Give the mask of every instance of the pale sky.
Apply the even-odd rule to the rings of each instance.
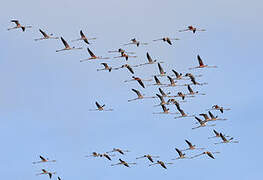
[[[1,47],[0,76],[0,111],[2,119],[0,129],[0,134],[2,138],[0,171],[3,179],[48,179],[47,176],[34,176],[43,168],[57,172],[53,179],[59,176],[63,179],[116,179],[157,179],[161,178],[170,179],[178,178],[185,179],[249,179],[261,177],[261,154],[262,145],[257,143],[261,138],[262,124],[260,114],[262,98],[260,91],[262,87],[261,68],[263,64],[261,59],[262,27],[262,1],[225,0],[217,1],[142,1],[101,1],[49,1],[11,1],[2,2],[0,14],[1,29],[0,30]],[[88,58],[87,46],[97,55],[114,57],[106,51],[122,48],[136,52],[137,58],[127,61],[132,65],[146,62],[146,52],[149,52],[153,59],[164,61],[163,68],[170,74],[172,69],[185,72],[190,67],[197,65],[197,53],[201,56],[206,64],[217,65],[218,69],[204,69],[190,71],[194,74],[203,74],[197,81],[208,82],[207,86],[197,87],[192,88],[208,95],[189,99],[181,105],[185,112],[198,114],[216,103],[233,109],[222,114],[213,112],[221,117],[228,118],[226,122],[217,122],[215,127],[210,127],[193,130],[190,128],[196,126],[194,118],[175,120],[173,115],[156,115],[151,113],[161,111],[161,107],[152,107],[158,103],[157,99],[147,99],[128,103],[127,100],[137,97],[130,89],[134,88],[149,96],[159,93],[157,86],[142,88],[135,82],[124,83],[123,81],[131,78],[131,74],[125,69],[110,72],[96,71],[103,61],[114,67],[127,63],[122,59],[99,60],[95,62],[79,63],[80,59]],[[206,147],[211,151],[219,151],[214,161],[205,156],[190,160],[170,161],[178,155],[173,148],[186,149],[185,138],[200,147]],[[40,37],[39,28],[56,36],[62,36],[73,46],[83,46],[84,50],[55,53],[64,46],[60,40],[47,40],[35,42],[34,39]],[[117,154],[111,162],[105,159],[83,157],[95,151],[101,153],[111,150],[113,148],[127,149],[132,151],[123,156]],[[166,170],[158,166],[148,167],[149,162],[145,159],[134,159],[147,153],[160,156],[160,160],[175,163]],[[219,139],[206,139],[212,135],[212,128],[234,137],[240,144],[230,144],[214,145]],[[157,64],[134,68],[135,75],[147,79],[158,72]],[[18,19],[22,24],[34,26],[24,32],[20,30],[7,31],[7,28],[12,27],[11,19]],[[78,38],[80,29],[89,37],[98,37],[89,47],[83,42],[69,42]],[[95,100],[115,110],[111,112],[91,112],[87,110],[95,108]],[[194,34],[190,32],[179,33],[178,30],[183,29],[189,25],[193,25],[208,30]],[[32,165],[32,161],[37,161],[39,155],[57,160],[57,163]],[[170,47],[167,43],[151,41],[165,36],[181,38]],[[118,158],[139,164],[131,168],[120,166],[111,167],[110,164],[118,163]],[[128,42],[133,37],[150,45],[139,47],[121,45]],[[162,88],[175,94],[179,91],[186,92],[186,88]],[[186,152],[190,157],[200,152]],[[171,112],[176,112],[175,106],[169,106]],[[168,82],[164,76],[161,81]]]

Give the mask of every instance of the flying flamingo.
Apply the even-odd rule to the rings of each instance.
[[[199,118],[195,116],[195,119],[198,121],[200,125],[196,127],[195,127],[191,129],[196,129],[201,127],[210,126],[215,126],[215,124],[210,125],[206,125],[207,120],[206,122],[204,119],[204,121]]]
[[[200,83],[196,81],[194,76],[190,73],[188,73],[184,76],[188,76],[190,79],[193,85],[206,85],[209,83]]]
[[[153,158],[159,158],[159,156],[154,156],[147,154],[148,155],[144,155],[140,157],[135,158],[137,159],[146,158],[151,162],[153,163],[154,162]]]
[[[225,111],[232,110],[229,108],[225,108],[221,106],[217,105],[213,105],[211,109],[206,109],[209,110],[218,110],[222,113]]]
[[[40,175],[47,174],[51,180],[53,174],[56,174],[56,172],[50,172],[44,169],[42,169],[42,173],[39,173],[35,175]]]
[[[194,117],[194,115],[189,115],[184,112],[181,108],[178,102],[176,103],[175,103],[177,110],[180,112],[181,116],[179,116],[175,117],[175,119],[187,117]]]
[[[100,154],[96,152],[92,152],[92,154],[90,155],[84,156],[87,157],[99,157],[100,155]]]
[[[122,150],[118,148],[113,148],[113,150],[105,153],[117,152],[123,155],[124,155],[124,152],[131,152],[128,150]]]
[[[214,159],[216,158],[212,155],[218,153],[219,153],[221,152],[212,152],[206,151],[202,153],[194,156],[190,158],[194,158],[199,156],[207,154],[206,155],[208,156],[213,159]]]
[[[177,113],[171,113],[169,112],[169,108],[165,108],[167,107],[163,104],[160,106],[162,106],[163,112],[157,112],[159,113],[154,112],[153,114],[179,114]]]
[[[9,31],[9,30],[21,28],[23,32],[24,32],[26,28],[32,28],[32,26],[22,26],[19,22],[18,20],[12,20],[10,21],[16,24],[16,26],[14,27],[6,29]]]
[[[68,50],[73,50],[82,49],[82,47],[76,48],[77,47],[73,47],[71,48],[67,42],[67,41],[64,40],[62,36],[61,38],[61,42],[62,41],[65,47],[65,48],[58,50],[55,51],[58,52]]]
[[[174,38],[165,37],[158,39],[152,41],[160,41],[161,40],[168,43],[168,44],[172,45],[172,40],[181,40],[178,38]]]
[[[183,101],[185,98],[186,97],[193,97],[195,96],[190,96],[185,94],[181,92],[178,92],[177,95],[177,97],[181,97]]]
[[[41,161],[37,161],[32,163],[34,164],[38,163],[51,162],[56,162],[56,160],[49,160],[48,158],[44,158],[44,157],[40,155],[39,158],[40,156]]]
[[[108,159],[109,160],[111,160],[110,156],[116,156],[114,155],[109,155],[105,153],[102,154],[94,152],[93,151],[92,155],[84,156],[87,157],[104,157]]]
[[[157,63],[157,60],[153,60],[148,52],[147,51],[146,55],[148,62],[143,64],[140,64],[137,66],[141,66],[149,64],[153,64]],[[165,63],[161,61],[160,61],[159,63]]]
[[[220,137],[223,141],[219,143],[214,143],[216,144],[229,143],[239,143],[239,141],[233,141],[234,138],[232,136],[230,139],[226,139],[226,137],[221,133],[220,132]]]
[[[145,88],[144,83],[141,81],[152,81],[150,80],[142,80],[142,79],[138,77],[132,76],[133,79],[131,80],[125,80],[124,82],[134,81],[135,80],[144,88]]]
[[[166,71],[165,73],[160,63],[158,61],[158,65],[159,73],[161,73],[155,76],[166,76]]]
[[[161,83],[157,76],[154,76],[155,83],[154,84],[150,84],[149,86],[153,86],[155,85],[158,86],[163,85],[165,84]]]
[[[197,55],[198,63],[199,61],[199,66],[193,67],[194,68],[189,68],[189,70],[199,68],[217,68],[217,66],[209,66],[204,64],[203,61],[199,55]]]
[[[157,98],[155,96],[147,97],[146,97],[140,93],[141,92],[135,89],[133,89],[131,90],[137,94],[137,98],[131,99],[127,101],[130,102],[135,100],[149,98]]]
[[[130,40],[131,42],[123,45],[129,45],[133,44],[137,46],[138,48],[140,44],[141,45],[148,45],[148,43],[142,43],[139,41],[138,41],[134,38]]]
[[[196,95],[196,94],[201,95],[205,95],[207,94],[201,93],[200,93],[197,91],[193,91],[193,90],[190,85],[187,85],[187,88],[189,92],[187,95]]]
[[[185,141],[189,147],[189,148],[182,150],[180,151],[194,150],[203,150],[206,148],[197,148],[195,144],[194,146],[190,141],[186,140]]]
[[[123,68],[127,68],[129,71],[130,72],[133,74],[134,74],[134,72],[132,68],[133,67],[137,67],[135,66],[130,66],[129,64],[125,64],[121,66],[116,68],[113,68],[113,70],[117,70]]]
[[[183,79],[183,74],[181,73],[179,73],[173,69],[172,70],[172,71],[175,75],[177,80]]]
[[[179,105],[178,101],[175,100],[176,99],[168,99],[167,101],[167,105],[173,104],[177,106]],[[180,102],[187,102],[185,101],[179,101]],[[177,114],[178,114],[178,113],[177,112]]]
[[[176,147],[175,149],[179,155],[180,156],[175,159],[171,159],[173,160],[186,159],[191,159],[188,157],[186,157],[184,153],[181,153],[183,152],[178,149]]]
[[[97,56],[88,48],[87,47],[88,53],[89,53],[91,57],[87,59],[81,60],[79,61],[82,62],[96,59],[109,59],[109,57],[105,57]]]
[[[220,133],[218,132],[214,129],[213,131],[215,135],[216,136],[208,137],[208,139],[215,138],[221,138]],[[224,137],[230,137],[225,135],[224,135]]]
[[[194,33],[197,31],[207,31],[204,29],[197,29],[197,28],[192,26],[188,26],[187,29],[179,30],[179,32],[190,31],[192,31]]]
[[[95,103],[97,107],[97,109],[91,109],[88,111],[113,111],[113,109],[104,109],[105,105],[105,104],[101,106],[97,101]]]
[[[164,163],[163,161],[157,160],[157,162],[149,165],[149,166],[153,166],[154,165],[159,164],[165,169],[167,169],[166,164],[174,164],[172,163]]]
[[[111,164],[111,166],[119,165],[123,165],[127,167],[131,167],[128,165],[136,165],[136,163],[126,163],[128,162],[121,160],[123,159],[119,159],[120,162],[116,164]]]
[[[211,112],[212,111],[208,111],[210,117],[211,117],[209,121],[215,121],[219,120],[224,121],[228,119],[225,118],[218,118],[218,116],[214,116]]]
[[[114,155],[109,155],[105,153],[101,154],[100,153],[100,157],[104,157],[108,159],[109,160],[113,160],[109,157],[112,156],[116,156]]]
[[[204,117],[205,120],[203,121],[207,122],[211,120],[206,113],[200,113],[202,114],[198,114],[203,117]]]
[[[80,34],[81,38],[74,40],[72,40],[72,42],[77,41],[83,40],[85,43],[90,44],[88,40],[94,40],[98,38],[90,38],[88,39],[84,34],[82,30],[80,30]]]
[[[53,37],[52,38],[53,34],[49,34],[49,35],[43,31],[44,30],[39,29],[40,32],[43,36],[43,38],[41,38],[35,39],[35,41],[49,39],[59,39],[59,37]]]
[[[181,116],[174,117],[176,118],[175,119],[187,117],[194,117],[194,115],[189,115],[185,113],[182,109],[178,109],[179,113],[180,111]]]
[[[178,82],[174,81],[174,79],[169,76],[167,76],[168,80],[169,78],[170,84],[167,84],[166,87],[170,87],[181,86],[187,86],[187,84],[180,85],[176,84]]]
[[[164,97],[158,94],[155,95],[160,99],[160,102],[161,100],[160,104],[154,106],[154,107],[162,105],[166,105],[167,103],[164,99]]]
[[[108,70],[110,73],[112,69],[113,68],[107,65],[109,64],[105,63],[99,63],[105,67],[102,69],[97,69],[97,71]]]
[[[108,51],[108,53],[116,53],[114,52],[122,53],[131,54],[135,54],[135,52],[127,52],[124,50],[120,48],[118,50]]]
[[[138,56],[131,56],[125,53],[126,52],[121,52],[121,55],[119,56],[113,57],[115,58],[119,58],[124,57],[126,60],[127,62],[129,58],[135,58]]]
[[[163,97],[170,97],[168,98],[173,97],[177,97],[177,95],[172,96],[168,94],[171,94],[171,92],[166,93],[160,88],[158,88],[159,91]]]

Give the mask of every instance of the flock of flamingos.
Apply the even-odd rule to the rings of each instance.
[[[100,64],[105,68],[97,69],[97,71],[107,71],[109,72],[120,69],[125,68],[132,74],[134,74],[134,68],[153,64],[157,64],[159,71],[160,72],[149,79],[142,79],[133,75],[131,79],[124,82],[137,81],[142,88],[146,88],[148,86],[157,86],[159,91],[160,92],[152,96],[146,96],[138,90],[133,88],[131,89],[136,95],[136,97],[127,101],[129,102],[142,99],[155,98],[160,98],[160,103],[154,106],[163,108],[161,112],[154,112],[154,114],[180,114],[175,116],[176,119],[189,117],[195,119],[197,125],[191,129],[203,128],[209,126],[215,126],[215,124],[209,124],[218,121],[223,121],[228,119],[217,117],[219,116],[213,114],[212,111],[217,111],[222,115],[226,111],[230,110],[230,108],[226,108],[218,105],[214,105],[210,108],[206,109],[207,113],[190,114],[185,113],[179,104],[187,101],[184,99],[192,98],[198,95],[206,95],[204,94],[193,90],[192,87],[205,85],[208,83],[202,82],[197,82],[195,77],[200,77],[203,75],[195,75],[188,72],[184,74],[176,71],[172,69],[172,74],[167,74],[164,70],[161,65],[164,62],[152,59],[149,53],[147,51],[146,56],[148,61],[142,64],[134,65],[124,64],[118,67],[112,67],[104,62]],[[179,156],[170,160],[187,159],[192,159],[202,155],[206,155],[210,158],[215,159],[214,153],[215,154],[220,152],[212,152],[192,144],[189,140],[185,140],[188,148],[182,149],[175,148],[175,149]],[[70,46],[66,40],[62,37],[54,37],[53,34],[48,34],[39,28],[39,30],[43,37],[34,40],[36,41],[51,39],[60,39],[64,46],[64,48],[56,50],[56,52],[82,49],[82,47],[78,47]],[[106,159],[111,161],[113,156],[123,155],[129,152],[129,150],[124,150],[117,148],[113,148],[113,150],[103,153],[92,152],[88,157],[106,158]],[[149,166],[157,165],[158,164],[167,170],[167,165],[174,163],[166,162],[159,160],[160,156],[155,156],[148,154],[146,154],[136,158],[137,159],[145,158],[150,162]],[[220,144],[239,143],[234,138],[217,131],[213,129],[214,136],[208,137],[209,139],[214,138],[218,138],[222,140],[213,144]],[[127,61],[131,58],[136,58],[135,52],[130,52],[120,48],[119,49],[110,51],[107,53],[118,53],[119,55],[112,58],[123,58]],[[161,88],[172,87],[179,87],[177,86],[186,87],[188,93],[180,92],[176,94],[171,94],[170,92],[166,92]],[[204,64],[202,58],[197,54],[198,66],[189,68],[189,71],[195,69],[217,68],[217,66],[212,66]],[[110,59],[110,57],[104,57],[95,55],[89,48],[86,49],[91,57],[79,61],[81,62],[90,61],[95,61],[98,59]],[[88,45],[91,43],[89,42],[97,38],[88,38],[81,30],[79,39],[72,40],[71,42],[78,41],[83,41]],[[24,26],[20,24],[18,20],[10,20],[17,25],[7,30],[18,29],[22,29],[23,33],[27,29],[33,26]],[[102,105],[95,101],[96,109],[90,109],[90,111],[114,111],[110,108],[105,108],[105,104]],[[163,37],[152,41],[162,41],[171,45],[173,45],[174,41],[179,40],[178,38]],[[144,42],[140,42],[134,38],[128,43],[122,46],[134,45],[138,47],[149,44]],[[136,164],[135,162],[127,162],[119,158],[119,162],[111,165],[111,166],[122,165],[129,167]],[[179,32],[190,31],[195,34],[198,31],[205,31],[205,29],[199,29],[189,25],[187,28],[179,31]],[[32,163],[34,164],[41,163],[56,162],[56,160],[50,160],[40,155],[40,160]],[[38,175],[48,175],[50,179],[57,172],[53,172],[43,169]],[[191,157],[185,154],[186,151],[199,151],[201,152]],[[170,112],[168,106],[173,104],[179,112]],[[164,83],[159,80],[163,77],[167,77],[169,83]],[[154,84],[145,85],[145,81],[154,81]],[[191,81],[188,84],[178,83],[179,82]],[[59,180],[62,178],[58,177]]]

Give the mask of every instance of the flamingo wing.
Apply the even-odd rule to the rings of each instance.
[[[199,55],[197,55],[197,58],[199,62],[199,66],[204,66],[204,65],[203,61]]]
[[[45,37],[49,37],[48,36],[45,32],[40,29],[39,28],[40,33]]]
[[[70,47],[66,41],[65,41],[63,37],[61,37],[61,39],[65,47],[68,48]]]
[[[89,53],[91,57],[96,57],[92,51],[88,48],[87,47],[88,53]]]
[[[131,90],[133,91],[139,96],[143,96],[141,94],[138,90],[134,89]]]
[[[147,51],[147,54],[146,55],[149,63],[152,63],[153,61],[151,57]]]

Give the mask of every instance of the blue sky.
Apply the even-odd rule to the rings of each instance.
[[[0,19],[1,24],[0,35],[1,43],[0,80],[2,84],[0,90],[0,111],[2,119],[0,128],[1,142],[1,170],[3,179],[47,179],[47,176],[34,176],[44,167],[49,170],[53,170],[64,179],[109,179],[161,178],[172,179],[177,178],[188,179],[192,178],[213,179],[235,178],[244,179],[261,177],[260,170],[262,144],[259,144],[262,124],[259,114],[262,98],[260,91],[262,87],[261,69],[262,63],[261,58],[262,27],[262,1],[255,1],[195,1],[122,1],[31,1],[10,1],[1,4]],[[97,72],[96,68],[101,68],[99,62],[106,62],[113,66],[118,66],[126,62],[122,59],[101,60],[94,62],[80,63],[78,60],[88,58],[87,50],[57,53],[54,51],[63,47],[61,41],[51,40],[35,42],[33,39],[40,37],[39,28],[64,38],[69,41],[78,38],[81,28],[89,37],[99,37],[89,48],[96,54],[109,57],[107,51],[119,48],[133,37],[151,44],[139,48],[132,46],[126,48],[131,51],[135,51],[138,58],[129,60],[130,65],[146,62],[146,51],[153,57],[165,61],[163,68],[170,73],[172,68],[184,72],[190,67],[197,65],[196,55],[200,54],[206,64],[218,65],[218,69],[205,69],[191,71],[196,74],[204,74],[198,80],[210,83],[206,86],[192,88],[208,94],[204,96],[199,96],[180,106],[188,113],[200,113],[215,103],[233,108],[232,110],[218,115],[230,119],[225,122],[218,122],[215,129],[238,139],[240,144],[213,145],[217,140],[208,140],[207,136],[212,136],[212,128],[192,130],[195,122],[193,118],[174,120],[172,115],[157,115],[151,114],[162,110],[152,106],[159,101],[150,99],[128,103],[127,100],[136,97],[131,88],[138,89],[148,96],[158,93],[158,87],[148,87],[144,90],[135,82],[123,83],[132,76],[126,69],[112,72]],[[94,151],[105,152],[117,147],[132,151],[120,158],[134,163],[136,157],[146,154],[159,155],[163,161],[169,162],[178,155],[174,148],[186,148],[184,139],[188,139],[195,144],[221,153],[216,155],[216,160],[200,157],[196,159],[177,161],[166,170],[158,166],[148,168],[148,162],[143,159],[135,161],[139,164],[132,168],[113,167],[109,164],[117,162],[118,156],[111,163],[104,159],[86,158],[84,156]],[[151,65],[134,69],[137,77],[148,78],[158,72],[157,65]],[[19,19],[21,23],[34,26],[24,33],[19,30],[7,31],[11,19]],[[181,33],[177,31],[191,24],[208,30],[204,32],[193,34],[189,32]],[[87,110],[95,107],[95,100],[115,110],[111,112],[91,112]],[[53,164],[32,165],[32,161],[38,160],[38,154],[59,161]],[[151,41],[164,36],[181,38],[172,47],[165,43]],[[88,47],[82,41],[70,44],[77,46]],[[165,88],[174,93],[186,88]],[[170,106],[171,111],[175,112],[175,106]],[[198,152],[188,154],[192,155]]]

